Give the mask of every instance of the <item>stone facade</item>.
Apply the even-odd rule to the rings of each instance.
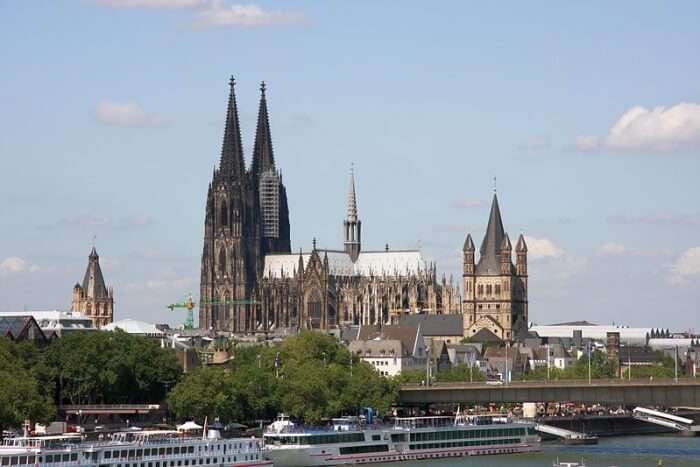
[[[512,246],[509,238],[503,227],[497,196],[494,194],[487,230],[480,249],[480,260],[475,264],[475,249],[471,234],[467,235],[463,248],[463,295],[462,310],[464,317],[464,336],[469,337],[475,335],[482,329],[486,329],[505,341],[512,341],[524,336],[527,331],[528,310],[527,246],[521,233],[516,246],[516,264],[512,263]]]
[[[230,90],[220,164],[214,172],[207,194],[203,250],[201,265],[199,324],[200,328],[238,332],[253,332],[260,324],[259,308],[255,303],[256,280],[261,275],[265,253],[290,252],[289,219],[286,192],[281,175],[276,169],[271,142],[265,84],[261,84],[261,94],[252,163],[248,171],[245,167],[233,78],[230,82]]]
[[[396,322],[401,314],[422,312],[435,313],[460,312],[461,304],[458,285],[436,278],[436,265],[425,262],[418,250],[362,251],[361,222],[358,215],[354,176],[351,176],[346,215],[343,225],[344,236],[342,249],[317,249],[315,240],[310,251],[291,254],[289,218],[286,190],[274,161],[265,90],[262,86],[252,163],[248,171],[245,167],[233,80],[231,82],[221,160],[208,187],[201,271],[199,328],[245,333],[265,333],[282,328],[334,331],[341,324],[385,324]]]
[[[351,176],[344,230],[344,249],[318,249],[314,240],[311,252],[282,255],[267,255],[259,292],[265,329],[287,328],[333,330],[342,325],[381,325],[396,324],[402,315],[420,313],[460,313],[460,298],[458,288],[444,278],[439,282],[436,277],[436,264],[424,262],[419,250],[390,250],[387,245],[383,251],[362,251],[361,234],[354,178]]]
[[[82,313],[91,319],[94,327],[99,328],[113,322],[114,311],[113,304],[113,289],[106,286],[99,263],[99,257],[94,246],[89,256],[89,261],[85,275],[82,284],[78,283],[74,286],[71,311]]]

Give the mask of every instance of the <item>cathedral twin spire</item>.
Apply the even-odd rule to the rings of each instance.
[[[240,179],[245,172],[244,158],[239,120],[235,92],[235,79],[231,77],[229,83],[230,88],[225,127],[223,140],[221,157],[219,170],[222,174],[231,178]]]
[[[245,173],[245,166],[240,124],[238,114],[235,90],[235,79],[231,77],[229,83],[230,89],[219,170],[222,175],[240,180]],[[251,174],[256,178],[263,171],[275,168],[266,97],[266,86],[263,81],[260,88],[261,94],[251,170]]]

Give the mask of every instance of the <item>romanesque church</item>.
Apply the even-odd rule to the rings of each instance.
[[[470,233],[467,235],[463,247],[463,314],[464,336],[468,338],[480,333],[491,333],[505,341],[512,341],[523,337],[528,328],[528,292],[527,247],[524,236],[520,235],[515,248],[516,264],[512,263],[512,245],[508,235],[504,229],[498,199],[494,192],[489,219],[485,235],[480,247],[479,263],[475,263],[475,246]]]

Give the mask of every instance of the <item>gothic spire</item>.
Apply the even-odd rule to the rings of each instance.
[[[347,202],[347,209],[346,220],[349,222],[357,222],[358,218],[358,213],[356,195],[354,175],[354,168],[351,168],[351,174]]]
[[[477,274],[484,275],[496,275],[499,273],[500,253],[502,243],[505,235],[500,210],[496,193],[494,194],[488,224],[486,232],[480,248],[480,258],[477,267]]]
[[[221,157],[219,169],[223,175],[238,178],[244,173],[244,159],[240,128],[234,87],[236,83],[232,75],[229,82],[230,89]]]
[[[99,263],[99,257],[94,246],[93,246],[89,257],[89,261],[82,284],[83,290],[88,298],[97,298],[106,297],[109,295]]]
[[[266,98],[266,86],[264,80],[260,87],[261,94],[259,108],[257,126],[253,154],[251,171],[254,177],[264,171],[275,167],[268,113]]]

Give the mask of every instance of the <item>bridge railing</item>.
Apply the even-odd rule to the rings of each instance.
[[[590,382],[586,379],[532,380],[524,380],[512,381],[507,384],[491,384],[483,382],[471,382],[467,381],[451,382],[436,382],[432,383],[428,386],[418,383],[402,383],[401,387],[407,389],[434,388],[454,388],[469,387],[480,388],[484,387],[493,388],[544,386],[550,385],[559,386],[612,386],[636,386],[640,385],[649,386],[655,386],[682,385],[695,386],[700,385],[700,379],[690,378],[676,380],[672,378],[655,379],[651,380],[647,379],[635,379],[629,380],[617,378],[610,379],[592,379]]]

